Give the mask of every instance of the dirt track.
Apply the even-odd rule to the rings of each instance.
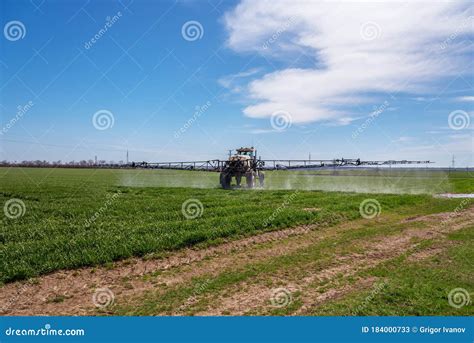
[[[110,268],[85,268],[77,270],[56,272],[28,282],[9,283],[0,289],[0,310],[2,315],[89,315],[98,313],[92,298],[97,288],[108,288],[113,292],[116,304],[139,303],[140,296],[147,291],[161,292],[188,283],[196,276],[216,276],[226,270],[238,268],[261,261],[267,261],[277,257],[299,252],[325,240],[351,230],[356,230],[366,224],[368,220],[360,220],[329,228],[319,228],[315,230],[315,226],[305,226],[267,233],[205,249],[197,250],[188,249],[174,253],[164,259],[154,260],[133,259],[116,263]],[[362,252],[334,256],[334,262],[327,268],[310,272],[301,279],[285,272],[276,273],[271,276],[289,292],[301,292],[302,305],[293,314],[305,314],[314,306],[329,299],[339,297],[355,289],[369,287],[374,280],[362,279],[351,285],[338,285],[338,277],[342,274],[348,276],[408,252],[416,246],[420,240],[440,238],[445,234],[474,224],[474,206],[459,213],[444,213],[405,219],[406,228],[401,233],[388,237],[377,235],[372,241],[359,241]],[[267,282],[258,279],[251,283],[240,282],[217,294],[212,294],[208,308],[194,313],[199,315],[244,314],[257,310],[260,314],[273,305],[268,303],[273,289],[268,287]],[[411,259],[421,259],[443,251],[441,246],[413,253]],[[170,314],[187,314],[180,307]],[[325,287],[318,287],[323,282]]]

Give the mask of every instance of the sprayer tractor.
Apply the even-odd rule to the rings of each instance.
[[[133,168],[168,169],[216,172],[220,173],[220,185],[225,189],[231,189],[233,178],[237,188],[241,187],[242,178],[245,178],[247,189],[263,187],[265,176],[263,171],[274,170],[284,171],[300,169],[302,170],[309,169],[330,168],[336,171],[336,168],[377,167],[381,166],[390,167],[393,165],[410,165],[429,164],[434,162],[426,161],[388,160],[383,161],[377,160],[346,159],[344,158],[328,160],[320,159],[282,159],[262,160],[259,156],[257,159],[257,152],[254,147],[246,148],[242,147],[237,149],[234,155],[230,154],[228,160],[219,160],[219,159],[200,161],[158,162],[132,162],[126,166]]]
[[[235,177],[236,187],[241,187],[242,177],[245,177],[247,188],[262,187],[264,186],[264,174],[262,170],[264,163],[263,161],[257,159],[256,150],[253,148],[243,148],[237,149],[237,153],[229,157],[229,158],[223,165],[220,174],[220,183],[223,189],[227,189],[231,188],[232,177]]]

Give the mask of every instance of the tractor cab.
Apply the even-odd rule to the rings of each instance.
[[[236,149],[236,154],[235,154],[229,158],[229,161],[243,161],[246,163],[250,163],[255,157],[255,150],[252,146],[252,148],[244,148],[240,147],[242,148]]]
[[[255,149],[253,147],[249,148],[245,148],[241,147],[242,148],[237,149],[237,154],[235,155],[243,156],[247,156],[251,158],[253,158],[255,153]]]

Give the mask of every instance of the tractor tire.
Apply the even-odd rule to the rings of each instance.
[[[239,174],[235,176],[236,180],[236,184],[238,188],[240,187],[241,183],[242,176],[243,175]]]
[[[251,172],[246,174],[247,188],[252,189],[254,186],[254,174]]]
[[[230,174],[225,172],[221,172],[220,175],[220,183],[223,189],[230,189],[231,181],[231,176]]]

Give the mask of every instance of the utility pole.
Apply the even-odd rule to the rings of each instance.
[[[97,167],[97,155],[95,155],[95,164]]]
[[[128,166],[129,162],[129,152],[127,148],[126,155],[126,163]]]
[[[232,154],[232,149],[227,150],[229,151],[229,158],[231,158]]]
[[[309,162],[311,162],[311,153],[309,153]]]

